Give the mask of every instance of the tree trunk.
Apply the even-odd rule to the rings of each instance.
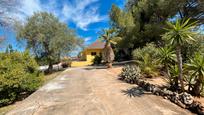
[[[202,87],[201,89],[202,85],[202,78],[203,80],[202,76],[199,76],[199,77],[196,82],[193,88],[193,94],[196,96],[200,96],[201,91]]]
[[[107,64],[107,68],[112,68],[112,62],[108,62]]]
[[[169,72],[168,65],[166,64],[164,65],[167,77],[170,78],[170,73]]]
[[[48,71],[50,74],[53,70],[53,64],[51,63],[49,63]]]
[[[180,82],[181,86],[181,90],[184,91],[184,85],[182,71],[183,73],[182,64],[182,60],[181,51],[181,47],[179,44],[176,48],[177,62],[178,60],[177,65],[178,63],[179,74],[178,78]]]
[[[102,56],[104,61],[106,62],[107,68],[112,68],[112,63],[115,57],[113,50],[110,44],[106,44],[105,49],[104,47]]]

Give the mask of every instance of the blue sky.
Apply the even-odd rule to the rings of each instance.
[[[123,7],[125,0],[20,0],[21,2],[21,7],[20,5],[18,9],[21,13],[10,13],[9,16],[13,18],[17,19],[23,22],[26,22],[26,18],[32,15],[34,12],[43,11],[51,12],[52,13],[59,18],[59,20],[65,23],[70,27],[76,30],[77,34],[85,40],[85,44],[87,45],[93,42],[97,39],[97,34],[101,29],[110,27],[109,26],[109,19],[108,14],[110,10],[112,4],[115,4],[119,6],[119,7]],[[2,35],[6,37],[7,39],[6,44],[12,44],[15,49],[23,50],[21,49],[23,49],[22,44],[17,44],[16,40],[15,39],[15,32],[13,32],[6,30],[0,28],[0,36]]]

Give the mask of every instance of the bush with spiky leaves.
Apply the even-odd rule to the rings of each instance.
[[[140,75],[141,71],[140,68],[138,66],[132,65],[128,65],[126,66],[122,69],[122,73],[119,75],[121,80],[122,80],[128,83],[136,83],[137,79],[139,79],[141,77],[141,73]]]

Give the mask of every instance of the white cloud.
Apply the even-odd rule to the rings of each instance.
[[[15,13],[10,15],[13,17],[17,17],[16,18],[21,21],[25,21],[25,19],[29,16],[33,15],[34,11],[35,12],[43,11],[43,8],[39,0],[21,0],[20,3],[19,7],[18,8],[18,12],[20,13]]]
[[[12,17],[15,17],[20,20],[23,21],[29,16],[33,15],[34,12],[45,11],[53,13],[56,16],[62,21],[65,22],[73,22],[76,26],[77,27],[83,30],[88,30],[88,25],[106,20],[107,20],[107,16],[101,16],[99,12],[98,13],[99,8],[96,3],[100,0],[76,0],[73,2],[68,2],[70,1],[64,2],[64,1],[60,3],[56,0],[47,0],[49,1],[45,4],[41,3],[43,2],[39,0],[22,0],[20,1],[21,5],[19,8],[20,13],[16,14],[12,14]],[[59,6],[60,4],[61,6],[61,7]]]
[[[26,16],[30,16],[33,15],[34,12],[42,11],[42,7],[39,0],[22,0],[21,3],[22,3],[21,6],[20,11],[26,15]]]
[[[87,42],[91,40],[93,38],[89,37],[87,37],[83,39],[85,40],[83,41]]]
[[[64,4],[62,12],[63,16],[64,14],[64,19],[68,21],[73,21],[76,25],[78,27],[84,30],[87,30],[87,28],[90,24],[102,21],[107,19],[107,17],[105,16],[101,16],[98,12],[98,7],[96,6],[92,6],[91,8],[91,4],[92,5],[98,1],[99,0],[76,0],[75,2],[71,4],[72,3],[68,3]]]

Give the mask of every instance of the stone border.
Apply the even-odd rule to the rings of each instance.
[[[199,102],[194,100],[194,98],[189,94],[185,92],[184,93],[180,93],[180,94],[176,92],[173,92],[165,88],[162,89],[158,87],[157,86],[146,82],[142,80],[139,79],[134,82],[140,87],[144,89],[145,91],[150,92],[155,95],[161,96],[165,99],[167,99],[181,107],[185,109],[187,109],[194,113],[201,115],[204,115],[204,106]]]

